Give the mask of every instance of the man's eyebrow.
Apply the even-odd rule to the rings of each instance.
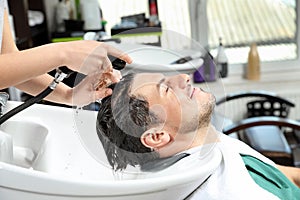
[[[163,82],[165,82],[166,79],[165,78],[164,76],[156,85],[158,91],[160,87]]]

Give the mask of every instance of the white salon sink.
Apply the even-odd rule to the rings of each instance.
[[[175,200],[183,199],[205,180],[210,173],[218,166],[221,161],[221,152],[214,152],[199,163],[197,159],[180,167],[173,165],[170,169],[169,173],[162,172],[156,176],[152,176],[152,174],[141,174],[147,176],[139,178],[126,178],[118,179],[109,167],[107,167],[105,155],[95,129],[96,119],[97,113],[93,111],[82,111],[78,112],[74,109],[36,104],[14,116],[2,125],[2,133],[12,136],[14,148],[14,161],[16,163],[9,163],[0,161],[0,200],[13,200],[17,199],[28,200],[36,199],[43,200],[132,200],[172,199]],[[8,111],[21,103],[9,101],[7,107]],[[97,158],[102,157],[102,162],[95,158],[96,153]],[[94,155],[90,154],[92,151]],[[140,174],[133,174],[135,176]]]

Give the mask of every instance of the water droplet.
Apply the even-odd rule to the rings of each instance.
[[[116,171],[112,170],[113,175],[115,180],[123,180],[123,176],[124,172],[122,171]]]

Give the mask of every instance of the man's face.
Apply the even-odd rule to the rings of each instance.
[[[136,74],[132,85],[131,94],[144,96],[147,100],[149,102],[150,110],[155,112],[164,122],[163,127],[179,133],[184,133],[193,132],[202,127],[208,125],[213,108],[215,104],[215,99],[212,94],[205,92],[198,88],[193,87],[190,82],[189,76],[184,74],[166,77],[162,74],[144,73]]]

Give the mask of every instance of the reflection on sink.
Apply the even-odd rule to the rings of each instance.
[[[120,49],[127,53],[133,59],[133,63],[127,65],[123,71],[122,69],[122,73],[125,74],[132,72],[138,73],[140,72],[163,73],[167,75],[171,75],[183,73],[190,74],[194,73],[203,63],[203,59],[199,57],[203,54],[200,50],[177,50],[165,49],[165,48],[148,45],[136,44],[122,44],[124,43],[119,44],[111,42],[111,45],[115,46]],[[194,59],[185,63],[179,64],[170,64],[181,58],[187,57],[188,56],[194,57]]]
[[[37,157],[42,151],[44,142],[48,133],[48,129],[44,126],[36,122],[27,120],[18,120],[10,120],[6,122],[1,125],[0,130],[8,134],[12,137],[13,143],[13,164],[24,167],[31,167],[33,163]]]

